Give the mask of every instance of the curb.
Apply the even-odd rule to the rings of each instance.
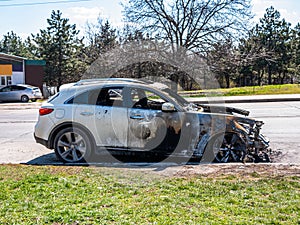
[[[263,96],[265,95],[249,96],[244,96],[218,97],[214,97],[194,98],[187,98],[187,100],[193,103],[198,104],[214,104],[235,103],[254,103],[275,102],[279,102],[296,101],[300,101],[300,95],[296,94],[298,95],[277,95],[279,96],[273,95],[269,95]]]
[[[295,101],[300,101],[300,97],[299,99],[292,99],[289,98],[285,99],[246,99],[236,100],[232,99],[228,100],[194,100],[190,100],[188,101],[197,104],[214,104],[231,103],[256,103],[273,102],[278,102]]]
[[[0,103],[0,110],[17,110],[34,109],[39,109],[42,104],[43,103]]]

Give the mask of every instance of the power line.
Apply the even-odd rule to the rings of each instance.
[[[90,0],[59,0],[61,1],[56,1],[40,2],[23,3],[8,4],[4,4],[0,5],[0,7],[8,7],[21,6],[25,6],[42,5],[53,4],[64,3],[81,2],[92,1]],[[5,1],[11,1],[9,0],[4,0]],[[2,0],[0,2],[3,2],[3,0]]]

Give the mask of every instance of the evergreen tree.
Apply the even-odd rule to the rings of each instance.
[[[240,86],[259,85],[259,86],[263,83],[263,79],[265,75],[265,69],[267,68],[268,64],[274,62],[276,58],[273,51],[269,51],[267,47],[263,44],[262,39],[262,35],[259,30],[259,26],[258,24],[249,31],[248,37],[240,40],[239,47],[240,63],[238,85]]]
[[[291,50],[291,24],[285,21],[285,19],[280,19],[280,13],[272,7],[269,8],[267,8],[263,18],[261,18],[259,23],[252,29],[251,29],[247,38],[241,40],[239,47],[239,49],[242,60],[240,71],[241,74],[240,85],[249,85],[249,80],[251,85],[261,85],[265,83],[272,84],[285,83],[291,70],[291,61],[292,57]]]
[[[45,29],[40,31],[37,35],[33,35],[33,39],[37,46],[37,51],[38,57],[46,61],[45,80],[49,85],[55,85],[59,86],[64,83],[76,81],[81,78],[81,73],[86,69],[86,65],[84,61],[83,48],[83,39],[79,39],[78,36],[79,31],[76,29],[76,25],[69,24],[69,19],[62,17],[62,13],[58,10],[59,11],[52,11],[51,18],[47,19],[48,24],[49,26]]]
[[[291,66],[290,71],[292,75],[290,81],[290,83],[293,83],[299,79],[300,69],[300,23],[298,23],[291,32],[291,33],[290,52],[292,56],[290,63]]]
[[[275,53],[276,51],[277,61],[276,59],[277,65],[276,63],[277,71],[277,77],[275,77],[275,83],[279,84],[277,83],[284,84],[288,79],[288,75],[290,71],[290,66],[291,66],[290,62],[292,58],[291,45],[291,24],[287,22],[284,19],[280,21],[280,25],[281,27],[278,34],[279,38],[276,48]]]
[[[27,44],[29,43],[27,41],[27,43],[22,41],[21,37],[20,37],[15,33],[12,31],[4,35],[2,40],[0,42],[0,52],[6,53],[27,58],[32,58],[33,56],[30,51]]]
[[[268,77],[268,84],[272,84],[272,75],[285,70],[284,65],[281,63],[284,61],[286,62],[288,60],[288,56],[287,52],[288,50],[287,43],[289,40],[289,30],[290,24],[284,20],[280,20],[280,13],[271,6],[270,8],[267,8],[263,18],[260,19],[260,23],[257,27],[257,31],[260,38],[260,42],[266,48],[268,52],[273,52],[275,59],[268,61],[266,66]]]

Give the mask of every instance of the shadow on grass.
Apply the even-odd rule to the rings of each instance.
[[[60,161],[56,158],[55,153],[51,153],[35,158],[23,164],[28,165],[39,165],[44,166],[42,165],[63,166],[82,166],[86,167],[91,166],[107,167],[111,167],[122,168],[122,167],[129,168],[140,168],[138,167],[144,168],[146,167],[155,168],[158,170],[162,170],[165,168],[174,166],[185,165],[194,165],[200,163],[196,160],[188,160],[185,158],[178,158],[180,157],[166,159],[161,157],[141,157],[137,156],[133,157],[127,156],[123,156],[101,155],[102,156],[97,155],[87,162],[73,163],[65,163]]]

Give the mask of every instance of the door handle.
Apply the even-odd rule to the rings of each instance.
[[[85,116],[91,116],[95,113],[91,112],[81,112],[80,115]]]
[[[130,115],[130,118],[133,119],[141,120],[144,119],[144,116],[140,115],[136,114],[138,115]]]

